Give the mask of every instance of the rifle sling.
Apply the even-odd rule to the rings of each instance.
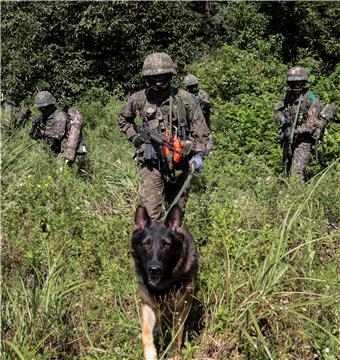
[[[294,140],[295,129],[296,127],[299,116],[301,106],[302,98],[303,100],[303,95],[301,94],[299,98],[297,110],[295,114],[294,123],[293,121],[292,129],[290,134],[289,143],[292,144]]]

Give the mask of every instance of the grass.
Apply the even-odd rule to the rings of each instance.
[[[86,120],[85,137],[89,151],[87,157],[69,168],[47,151],[43,144],[28,139],[29,125],[11,135],[4,132],[2,144],[2,224],[3,230],[2,269],[2,335],[1,350],[3,359],[142,359],[139,301],[132,260],[127,253],[134,211],[138,203],[138,171],[132,159],[133,149],[117,130],[116,117],[121,105],[116,99],[112,98],[105,106],[96,102],[79,104]],[[203,175],[194,179],[186,215],[186,222],[197,241],[201,255],[199,275],[196,286],[196,304],[202,319],[186,331],[186,347],[183,351],[184,359],[336,359],[339,354],[338,327],[339,284],[338,280],[339,244],[338,220],[339,210],[339,194],[336,186],[338,165],[334,163],[303,185],[293,180],[288,182],[259,158],[248,156],[238,161],[225,161],[225,154],[218,148],[205,162]],[[167,358],[167,346],[163,346],[161,358]]]

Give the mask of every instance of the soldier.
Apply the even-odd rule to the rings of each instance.
[[[8,129],[14,129],[25,125],[26,121],[29,119],[31,112],[29,108],[23,105],[21,105],[18,107],[10,101],[3,99],[3,95],[1,92],[1,105],[2,117],[1,115],[2,124]]]
[[[166,53],[154,53],[147,56],[144,62],[142,72],[147,84],[147,88],[133,94],[120,113],[118,119],[118,125],[127,138],[133,143],[136,148],[135,158],[141,167],[139,195],[151,219],[160,219],[164,200],[169,204],[175,199],[187,177],[190,168],[194,163],[198,172],[203,170],[203,159],[207,151],[207,142],[209,134],[199,103],[193,100],[189,93],[181,89],[174,88],[171,84],[172,76],[177,73],[177,66]],[[157,142],[142,135],[141,128],[154,132],[153,139],[158,138],[168,139],[168,143],[173,145],[172,149],[163,146],[161,141]],[[180,147],[192,144],[191,149],[187,150],[186,155],[180,155],[174,151],[176,144]],[[188,194],[185,190],[178,200],[179,206],[184,210]],[[142,119],[142,126],[138,127],[134,120],[137,115]]]
[[[67,114],[60,109],[57,105],[56,100],[50,92],[46,91],[40,91],[35,98],[35,105],[41,113],[41,116],[33,120],[30,135],[34,139],[44,139],[55,154],[60,154],[69,162],[74,162],[76,155],[82,155],[86,153],[86,148],[82,138],[82,124],[83,120],[81,115],[78,110],[71,108]]]
[[[212,104],[210,103],[208,93],[198,87],[198,79],[194,74],[189,74],[184,77],[183,84],[185,89],[190,93],[191,93],[194,99],[195,100],[199,101],[205,119],[208,127],[210,131],[209,137],[207,145],[207,155],[212,150],[213,142],[211,131],[210,116],[211,114]]]
[[[288,71],[287,76],[287,83],[290,88],[279,103],[275,106],[275,119],[280,125],[280,134],[283,147],[283,159],[288,176],[292,171],[302,180],[304,180],[304,172],[308,164],[310,153],[321,133],[320,128],[324,126],[323,122],[319,121],[319,117],[321,106],[319,99],[315,94],[309,91],[306,85],[308,78],[306,70],[300,66],[295,66]]]

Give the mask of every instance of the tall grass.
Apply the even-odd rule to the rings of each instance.
[[[66,345],[68,329],[67,326],[67,318],[72,311],[71,306],[70,296],[86,284],[77,280],[67,283],[63,282],[61,273],[65,270],[65,257],[68,255],[64,253],[69,244],[65,244],[60,252],[54,258],[51,252],[48,243],[44,242],[43,245],[44,251],[43,256],[46,257],[47,265],[46,273],[42,273],[36,266],[32,265],[32,273],[28,279],[29,283],[25,285],[23,277],[19,277],[18,282],[10,284],[6,282],[3,287],[3,294],[2,298],[3,304],[2,308],[4,336],[2,340],[3,342],[4,358],[12,358],[13,353],[21,359],[36,358],[42,358],[49,359],[52,353],[48,353],[43,356],[40,354],[43,347],[50,348],[57,357],[59,349]],[[11,333],[10,339],[6,334]]]
[[[139,301],[132,260],[127,253],[134,210],[138,202],[138,170],[132,159],[133,149],[116,128],[116,117],[121,104],[113,98],[104,106],[98,102],[78,104],[85,116],[85,140],[90,152],[71,167],[65,167],[60,159],[50,154],[45,146],[28,138],[28,127],[19,130],[12,136],[4,134],[2,145],[2,218],[3,236],[2,261],[2,358],[7,359],[142,359]],[[315,357],[328,360],[336,359],[338,346],[336,321],[339,292],[337,265],[339,259],[337,221],[339,210],[339,195],[334,184],[337,178],[335,163],[304,185],[294,181],[286,182],[260,159],[249,156],[235,161],[226,161],[224,152],[217,150],[205,162],[203,176],[194,178],[186,214],[186,222],[197,241],[201,255],[195,302],[202,320],[195,319],[195,332],[189,327],[186,333],[186,347],[183,351],[184,359],[307,359]],[[167,344],[163,344],[162,358],[168,357]]]

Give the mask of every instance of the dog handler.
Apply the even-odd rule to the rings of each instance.
[[[120,113],[118,119],[118,125],[121,130],[136,148],[135,159],[141,168],[139,194],[142,201],[151,219],[155,220],[160,219],[163,209],[163,198],[169,204],[174,200],[186,179],[191,165],[195,163],[197,172],[202,172],[203,166],[203,159],[207,152],[207,145],[210,132],[206,124],[199,102],[194,100],[187,91],[175,88],[171,85],[172,76],[177,73],[177,66],[166,53],[152,53],[145,58],[142,72],[147,84],[147,88],[133,94]],[[142,119],[142,126],[162,136],[171,147],[171,149],[142,135],[134,120],[137,115]],[[184,210],[188,196],[188,191],[184,191],[177,203]],[[172,149],[178,149],[177,153]]]

